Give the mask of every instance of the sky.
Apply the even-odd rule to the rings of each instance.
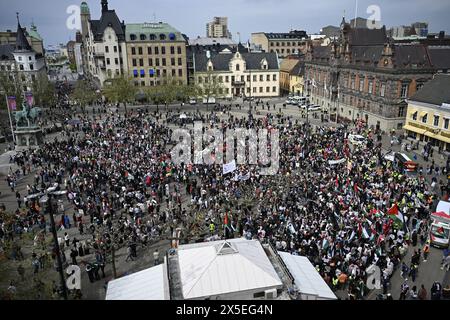
[[[242,42],[248,41],[252,32],[287,32],[293,29],[305,30],[309,33],[319,33],[321,28],[328,25],[339,25],[344,14],[348,20],[355,18],[356,0],[157,0],[109,0],[109,9],[115,9],[120,19],[128,23],[151,22],[155,20],[166,22],[191,38],[206,35],[206,23],[216,16],[227,16],[230,30],[235,40],[239,40],[238,31]],[[75,38],[75,30],[67,29],[66,22],[71,14],[66,12],[69,6],[82,4],[80,0],[0,0],[0,30],[17,29],[16,12],[20,12],[21,25],[28,28],[33,20],[44,40],[44,46],[64,43]],[[359,0],[357,13],[359,17],[369,18],[373,12],[366,13],[370,5],[377,5],[380,9],[380,21],[388,27],[400,25],[409,25],[413,22],[420,21],[428,22],[430,33],[445,30],[450,35],[450,0]],[[87,0],[91,13],[91,19],[99,19],[101,11],[100,0]]]

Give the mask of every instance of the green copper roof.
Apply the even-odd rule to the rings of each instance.
[[[81,14],[89,14],[90,12],[90,10],[88,4],[86,2],[82,2],[80,6],[81,12]]]
[[[37,28],[34,24],[33,22],[30,29],[31,30],[27,30],[28,35],[31,37],[41,41],[43,40],[39,33],[37,32]]]
[[[182,34],[177,30],[168,24],[166,23],[140,23],[138,24],[126,24],[126,41],[130,42],[149,41],[153,41],[157,42],[162,41],[184,41]],[[146,39],[141,40],[141,34]],[[136,36],[133,41],[132,35]],[[165,35],[162,37],[165,39],[161,39],[161,35]]]

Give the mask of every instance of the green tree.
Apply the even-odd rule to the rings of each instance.
[[[55,89],[54,85],[48,79],[47,74],[41,74],[32,82],[32,88],[33,96],[35,101],[35,105],[43,107],[54,107],[57,102]]]
[[[196,91],[200,97],[205,98],[208,103],[211,98],[218,98],[223,97],[224,89],[224,85],[214,73],[212,70],[209,70],[205,73],[200,75],[196,80],[196,84],[198,88]],[[208,104],[207,107],[208,109]]]
[[[126,111],[127,103],[131,103],[131,102],[135,101],[136,95],[138,91],[137,87],[133,83],[131,78],[122,76],[110,79],[106,81],[104,86],[103,93],[107,100],[111,102],[120,104],[123,103],[125,108],[125,113]]]
[[[83,108],[88,105],[92,104],[93,102],[99,98],[99,96],[89,85],[86,80],[78,80],[76,83],[73,93],[71,95],[71,99],[73,100]]]
[[[0,105],[2,108],[6,108],[6,100],[4,96],[5,94],[8,96],[15,96],[18,110],[20,110],[23,103],[24,99],[22,88],[22,82],[20,77],[17,71],[0,71],[0,93],[2,96],[0,99]]]

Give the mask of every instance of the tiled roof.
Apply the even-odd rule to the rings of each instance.
[[[409,100],[432,104],[440,106],[444,103],[450,104],[450,74],[437,74],[433,79],[425,83],[424,86]]]
[[[108,27],[112,27],[118,37],[119,41],[125,40],[125,27],[120,21],[117,15],[114,10],[108,10],[103,12],[100,20],[91,20],[90,22],[92,31],[94,35],[94,41],[101,41],[103,37],[104,30]]]
[[[386,30],[384,26],[380,29],[350,28],[349,41],[352,46],[365,46],[382,45],[386,43],[387,39]]]
[[[274,53],[241,53],[242,58],[246,61],[246,68],[253,70],[261,70],[261,61],[265,58],[267,61],[269,70],[278,70],[279,66],[276,54]],[[211,52],[211,60],[213,64],[214,70],[223,71],[229,70],[229,64],[230,60],[234,57],[234,53],[219,53]],[[207,65],[208,59],[205,53],[195,54],[195,71],[199,71],[202,72],[207,70]]]
[[[184,41],[185,40],[182,34],[176,29],[170,25],[166,23],[139,23],[135,24],[126,24],[126,41],[151,41],[150,35],[153,35],[155,41]],[[135,35],[136,39],[135,40],[131,40],[131,35]],[[141,35],[145,36],[144,40],[139,39]],[[162,33],[165,39],[161,40],[160,36]]]
[[[429,46],[428,49],[429,55],[432,65],[436,68],[440,70],[444,70],[445,69],[450,70],[450,46],[436,47]]]

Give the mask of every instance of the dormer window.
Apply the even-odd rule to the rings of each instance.
[[[147,38],[145,34],[140,34],[140,39],[141,41],[145,41]]]
[[[236,64],[235,69],[236,67],[236,71],[240,71],[240,65],[238,64]]]
[[[134,34],[130,34],[130,39],[131,41],[135,41],[136,39],[136,35]]]
[[[165,34],[160,34],[160,40],[165,40],[166,38]]]
[[[156,35],[154,34],[150,34],[149,38],[151,39],[149,40],[156,40]]]

